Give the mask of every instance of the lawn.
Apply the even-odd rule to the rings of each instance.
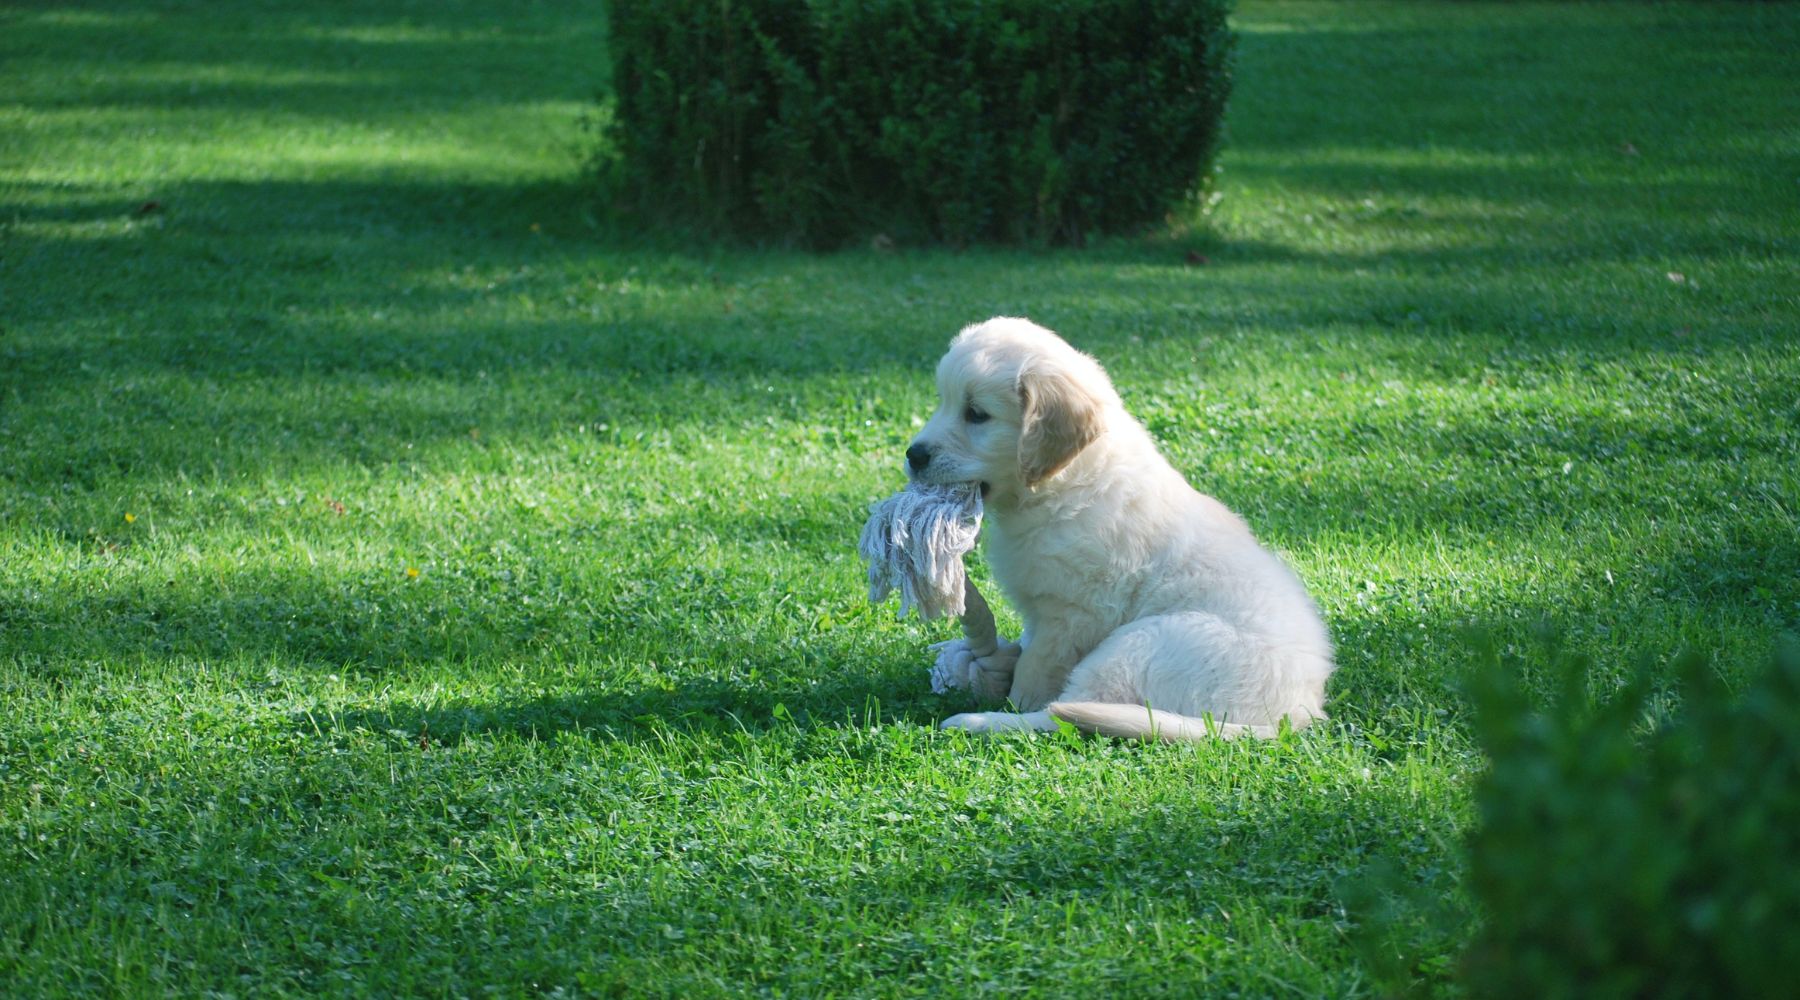
[[[608,60],[598,2],[94,3],[0,7],[0,994],[74,994],[1359,995],[1376,989],[1350,935],[1344,881],[1377,862],[1452,903],[1414,974],[1440,987],[1474,918],[1457,902],[1476,753],[1463,692],[1474,625],[1529,662],[1543,622],[1596,663],[1595,690],[1694,647],[1735,680],[1800,619],[1800,8],[1777,5],[1243,3],[1237,79],[1215,200],[1166,232],[1071,250],[766,251],[635,232],[598,209],[580,168]],[[925,644],[953,633],[867,604],[854,542],[868,503],[899,487],[901,449],[933,402],[929,366],[958,326],[998,313],[1031,315],[1101,358],[1175,464],[1287,556],[1316,593],[1341,650],[1328,723],[1280,741],[1155,747],[1067,737],[972,739],[933,728],[967,703],[929,694]]]

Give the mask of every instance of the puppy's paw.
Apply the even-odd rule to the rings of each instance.
[[[978,657],[973,654],[966,639],[956,639],[935,644],[930,647],[938,655],[931,672],[933,692],[939,694],[958,689],[969,689],[986,701],[1002,701],[1009,692],[1021,649],[1018,644],[1001,639],[999,648],[989,655]]]
[[[1018,644],[1001,640],[1001,644],[995,652],[985,657],[975,658],[972,664],[975,680],[971,686],[982,699],[992,702],[1004,700],[1011,688],[1016,668],[1022,649]]]
[[[1005,693],[1005,698],[1020,712],[1038,712],[1046,708],[1056,696],[1056,692],[1050,690],[1040,689],[1037,685],[1018,683],[1012,685]]]

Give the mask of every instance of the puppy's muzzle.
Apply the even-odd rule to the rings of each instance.
[[[922,473],[930,463],[932,452],[928,446],[920,443],[914,443],[905,452],[909,470],[915,475]]]

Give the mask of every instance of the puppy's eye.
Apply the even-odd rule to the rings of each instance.
[[[966,422],[973,424],[980,424],[985,422],[990,419],[991,415],[972,404],[966,407],[963,415]]]

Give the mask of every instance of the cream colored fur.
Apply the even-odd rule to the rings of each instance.
[[[996,318],[961,331],[937,368],[940,405],[909,449],[909,473],[925,483],[981,483],[986,497],[985,546],[993,576],[1024,619],[1021,641],[977,662],[990,690],[1008,690],[1013,711],[964,713],[943,725],[981,732],[1014,729],[1055,730],[1060,718],[1086,731],[1131,738],[1194,739],[1274,734],[1284,718],[1295,730],[1324,715],[1325,685],[1334,667],[1331,642],[1315,606],[1298,578],[1224,505],[1194,490],[1158,451],[1146,429],[1127,413],[1101,366],[1047,330],[1021,318]]]

